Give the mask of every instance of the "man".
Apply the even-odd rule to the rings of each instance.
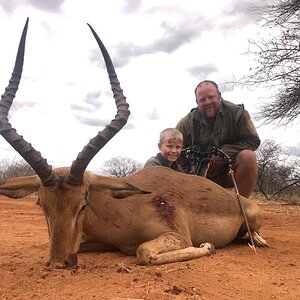
[[[243,105],[237,105],[223,99],[216,83],[210,80],[206,80],[199,83],[195,90],[197,108],[192,109],[190,113],[180,120],[176,127],[183,133],[183,146],[184,148],[196,145],[200,146],[201,152],[207,152],[212,146],[220,149],[235,160],[233,167],[235,178],[240,194],[245,197],[249,197],[255,185],[258,171],[256,157],[254,152],[260,144],[260,140],[248,112],[245,110]],[[230,175],[228,171],[228,165],[220,156],[212,156],[212,157],[206,177],[226,188],[233,187],[233,183]]]

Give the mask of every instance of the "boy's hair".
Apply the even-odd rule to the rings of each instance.
[[[178,129],[174,128],[168,128],[164,130],[160,133],[159,143],[161,144],[167,140],[172,139],[177,139],[183,142],[183,136],[181,132]]]

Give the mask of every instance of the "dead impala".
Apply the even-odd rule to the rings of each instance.
[[[147,168],[136,174],[120,179],[98,175],[85,171],[89,163],[98,152],[126,123],[129,116],[128,104],[118,81],[113,64],[105,47],[94,30],[90,27],[104,58],[117,109],[117,116],[84,147],[70,167],[53,169],[47,162],[9,123],[7,117],[20,82],[23,66],[26,36],[28,25],[27,19],[21,38],[14,68],[9,84],[1,98],[0,107],[0,133],[6,140],[34,169],[37,175],[11,179],[0,183],[0,194],[13,198],[22,198],[38,190],[38,202],[44,213],[48,227],[50,245],[48,265],[52,268],[65,268],[77,266],[77,253],[81,251],[98,251],[110,248],[116,248],[129,255],[137,255],[139,263],[155,265],[192,259],[212,254],[216,247],[223,247],[230,243],[238,236],[243,236],[248,232],[235,194],[202,177],[180,173],[164,167]],[[241,197],[255,244],[261,246],[268,246],[267,242],[256,232],[261,226],[262,219],[258,206],[251,200]]]

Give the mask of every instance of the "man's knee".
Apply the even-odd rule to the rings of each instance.
[[[257,161],[255,152],[251,150],[247,149],[246,149],[239,152],[236,158],[236,161],[238,165],[240,164],[245,165],[243,164],[250,165],[257,165]]]

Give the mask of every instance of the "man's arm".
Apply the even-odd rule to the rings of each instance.
[[[183,137],[183,148],[186,148],[192,146],[192,131],[191,133],[192,128],[190,126],[189,121],[187,116],[183,118],[182,118],[178,123],[175,128],[179,130],[182,133]]]
[[[254,151],[259,147],[260,143],[260,139],[253,123],[248,112],[245,109],[244,111],[237,123],[237,142],[233,144],[224,144],[219,148],[231,157],[235,157],[240,151],[247,149]]]

